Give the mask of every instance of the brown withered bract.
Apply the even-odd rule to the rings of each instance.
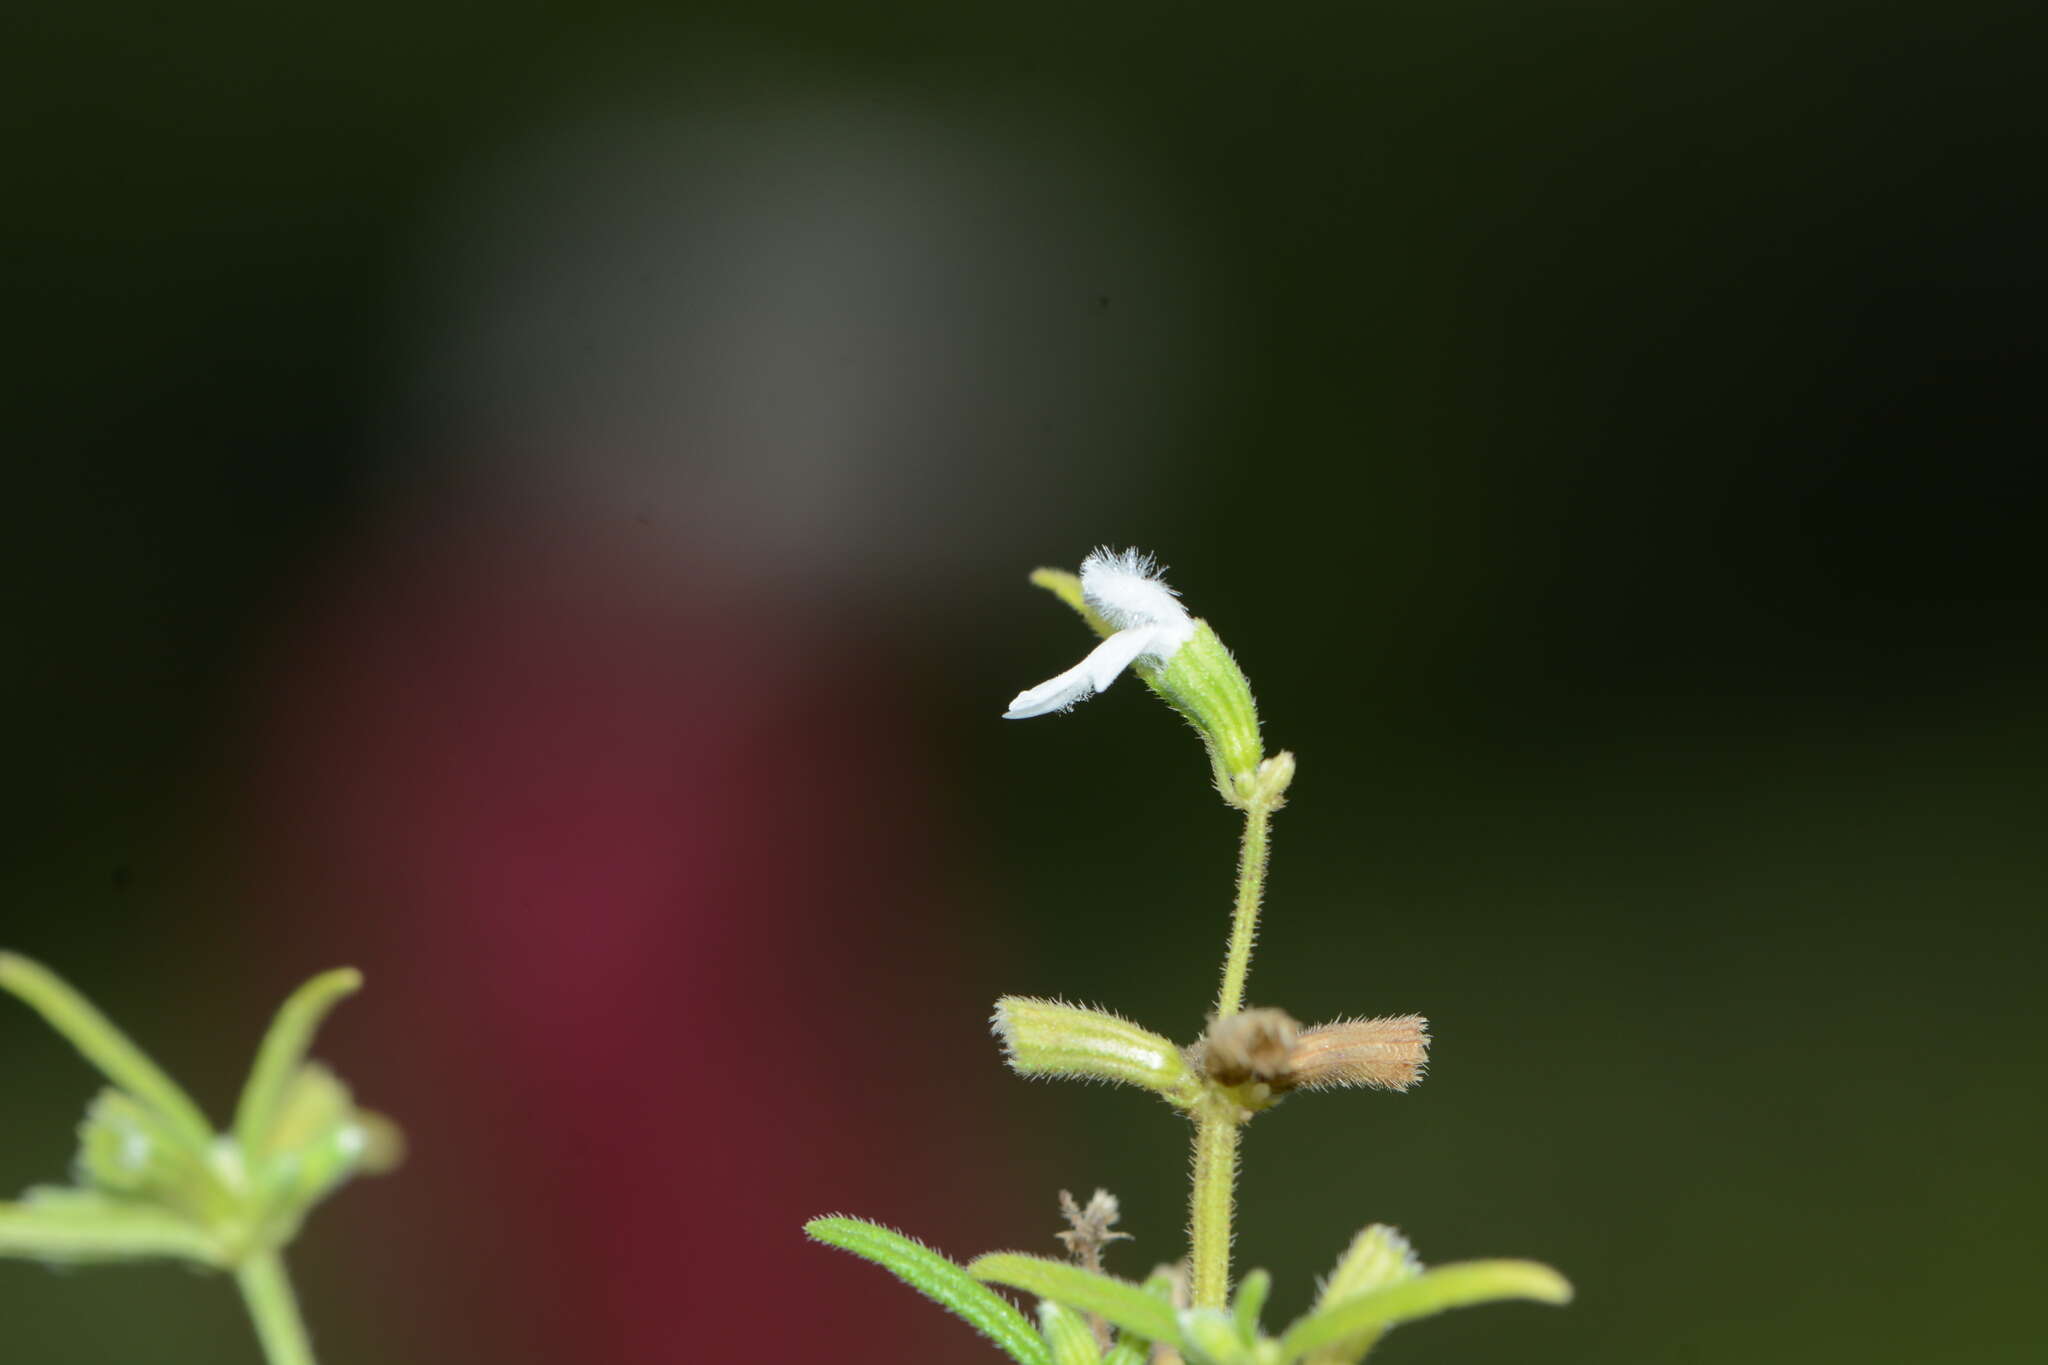
[[[1361,1086],[1403,1091],[1421,1079],[1426,1066],[1429,1040],[1426,1019],[1418,1014],[1380,1018],[1340,1021],[1316,1026],[1300,1033],[1289,1058],[1292,1085],[1310,1089]]]
[[[1056,1234],[1077,1264],[1096,1272],[1102,1271],[1102,1250],[1111,1241],[1132,1239],[1130,1234],[1112,1230],[1120,1215],[1118,1200],[1107,1191],[1098,1188],[1084,1209],[1064,1188],[1058,1193],[1061,1209],[1070,1226],[1068,1230]]]
[[[1131,1240],[1131,1234],[1112,1230],[1120,1215],[1118,1200],[1106,1190],[1097,1188],[1085,1208],[1077,1203],[1069,1191],[1059,1190],[1059,1203],[1071,1229],[1056,1234],[1076,1263],[1085,1269],[1099,1274],[1103,1271],[1102,1254],[1107,1244],[1116,1240]],[[1089,1314],[1090,1329],[1099,1353],[1108,1353],[1112,1343],[1111,1326],[1098,1314]]]
[[[1291,1068],[1291,1057],[1298,1044],[1300,1024],[1282,1010],[1270,1007],[1249,1009],[1213,1022],[1201,1049],[1203,1066],[1208,1076],[1222,1085],[1237,1085],[1253,1079],[1277,1086],[1286,1082]]]

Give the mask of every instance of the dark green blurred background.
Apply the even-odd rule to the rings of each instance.
[[[1517,1253],[1558,1264],[1581,1288],[1571,1310],[1487,1309],[1402,1331],[1385,1360],[2023,1362],[2042,1358],[2042,809],[2048,670],[2041,597],[2044,50],[2032,5],[1443,5],[1403,8],[649,6],[172,9],[116,3],[11,12],[4,37],[6,379],[7,800],[0,933],[86,982],[219,1102],[268,1003],[308,961],[238,973],[245,940],[290,941],[283,909],[236,901],[235,789],[270,652],[318,581],[384,532],[387,505],[463,407],[433,357],[448,270],[518,180],[523,148],[681,127],[700,141],[788,110],[864,128],[844,193],[857,198],[896,148],[949,140],[919,173],[939,197],[977,176],[959,233],[1018,216],[1022,243],[949,263],[940,305],[996,343],[975,384],[944,390],[951,438],[935,463],[854,467],[890,501],[825,501],[810,523],[859,587],[773,590],[837,619],[848,691],[891,698],[847,722],[896,732],[952,826],[923,850],[949,870],[961,997],[1059,993],[1191,1035],[1213,986],[1235,834],[1182,727],[1128,684],[1066,718],[1005,726],[999,704],[1079,657],[1086,640],[1022,575],[1103,541],[1152,547],[1248,667],[1273,741],[1301,755],[1251,995],[1303,1017],[1422,1010],[1438,1037],[1431,1078],[1412,1095],[1301,1098],[1250,1129],[1239,1256],[1274,1270],[1284,1318],[1362,1221],[1399,1223],[1431,1261]],[[4,1359],[253,1360],[226,1293],[167,1270],[64,1276],[0,1264]],[[1011,1085],[983,1126],[1049,1144],[1004,1210],[1108,1184],[1148,1258],[1175,1250],[1184,1137],[1167,1111],[1117,1092]],[[18,1010],[1,1017],[0,1187],[59,1176],[86,1082]],[[342,1197],[301,1256],[310,1305],[343,1359],[397,1359],[352,1276],[405,1222],[404,1178]],[[1071,378],[1014,357],[1080,354],[1099,388],[1070,405]],[[378,1056],[341,1040],[340,1061],[373,1094]],[[989,1245],[1044,1241],[1034,1225],[979,1232]],[[891,250],[887,214],[858,240]]]

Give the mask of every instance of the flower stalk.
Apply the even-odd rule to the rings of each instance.
[[[1265,756],[1255,702],[1243,673],[1208,623],[1189,615],[1149,555],[1104,550],[1089,554],[1077,574],[1040,568],[1031,579],[1075,609],[1102,640],[1079,664],[1014,697],[1004,715],[1019,720],[1065,710],[1109,686],[1128,668],[1194,726],[1204,743],[1218,795],[1243,815],[1228,938],[1213,1012],[1205,1036],[1187,1049],[1106,1010],[1014,995],[999,1001],[992,1021],[1010,1067],[1021,1075],[1119,1083],[1149,1090],[1186,1114],[1193,1126],[1187,1260],[1138,1283],[1108,1275],[1101,1262],[1117,1203],[1101,1190],[1085,1211],[1062,1191],[1071,1264],[1022,1253],[991,1253],[961,1267],[875,1223],[827,1217],[806,1225],[813,1237],[874,1261],[974,1326],[1021,1365],[1355,1365],[1391,1326],[1449,1308],[1513,1298],[1562,1304],[1572,1292],[1556,1271],[1527,1261],[1479,1261],[1425,1269],[1396,1231],[1374,1224],[1353,1243],[1312,1309],[1276,1339],[1259,1326],[1272,1281],[1255,1268],[1233,1286],[1231,1267],[1236,1178],[1243,1125],[1293,1091],[1353,1087],[1400,1091],[1420,1080],[1427,1057],[1428,1027],[1419,1014],[1342,1020],[1304,1029],[1282,1009],[1247,1005],[1247,987],[1268,873],[1272,814],[1283,806],[1297,765],[1287,750]],[[1037,1331],[1005,1301],[970,1289],[986,1283],[1022,1290],[1040,1300]]]
[[[272,1250],[251,1256],[236,1270],[237,1283],[269,1365],[314,1365],[314,1357],[293,1288],[281,1254]]]

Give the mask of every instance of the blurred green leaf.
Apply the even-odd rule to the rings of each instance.
[[[215,1267],[222,1264],[221,1248],[201,1227],[160,1207],[128,1201],[98,1191],[37,1187],[18,1202],[0,1203],[0,1255],[71,1264],[177,1257]]]
[[[1090,1324],[1086,1316],[1050,1300],[1042,1300],[1037,1309],[1043,1336],[1050,1349],[1052,1365],[1100,1365],[1101,1355]]]
[[[1418,1276],[1313,1311],[1290,1327],[1282,1341],[1282,1356],[1292,1361],[1312,1350],[1333,1346],[1366,1329],[1382,1329],[1454,1308],[1495,1301],[1521,1299],[1554,1304],[1568,1303],[1572,1296],[1571,1285],[1551,1267],[1523,1260],[1489,1260],[1457,1263],[1430,1270]]]
[[[967,1266],[967,1272],[976,1278],[1016,1288],[1084,1312],[1096,1314],[1112,1324],[1154,1341],[1178,1345],[1180,1336],[1173,1310],[1141,1286],[1067,1263],[1019,1253],[993,1253],[976,1259]]]
[[[1271,1275],[1263,1269],[1254,1269],[1241,1281],[1232,1311],[1239,1335],[1248,1344],[1258,1340],[1260,1318],[1271,1289]]]
[[[235,1136],[245,1153],[258,1154],[265,1150],[286,1091],[300,1073],[316,1031],[332,1008],[363,985],[361,973],[353,968],[340,968],[317,975],[299,988],[281,1006],[262,1042],[239,1101],[234,1126]]]
[[[202,1153],[211,1145],[213,1128],[190,1097],[80,993],[39,963],[14,953],[0,952],[0,986],[27,1004],[117,1086],[157,1112],[169,1132]]]

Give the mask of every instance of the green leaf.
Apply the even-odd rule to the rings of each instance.
[[[1248,1345],[1258,1340],[1260,1317],[1271,1290],[1271,1275],[1263,1269],[1255,1269],[1245,1276],[1240,1284],[1232,1310],[1239,1335]]]
[[[362,987],[361,973],[351,967],[327,971],[305,983],[287,999],[264,1037],[238,1105],[234,1128],[235,1135],[244,1152],[257,1153],[267,1147],[283,1096],[304,1064],[314,1034],[333,1006]]]
[[[1381,1329],[1454,1308],[1501,1300],[1522,1299],[1555,1304],[1567,1303],[1573,1295],[1570,1284],[1555,1270],[1535,1262],[1515,1260],[1485,1260],[1451,1264],[1424,1272],[1420,1276],[1352,1297],[1310,1313],[1290,1327],[1282,1341],[1282,1357],[1291,1361],[1320,1348],[1333,1346],[1367,1329]]]
[[[1340,1257],[1315,1304],[1318,1313],[1345,1300],[1420,1276],[1423,1269],[1410,1244],[1394,1227],[1374,1223],[1360,1232]],[[1309,1365],[1357,1365],[1385,1332],[1385,1325],[1370,1326],[1312,1354]]]
[[[1091,1326],[1086,1316],[1068,1309],[1050,1300],[1040,1301],[1038,1312],[1042,1334],[1050,1348],[1052,1365],[1100,1365],[1101,1357]]]
[[[1153,1343],[1149,1338],[1125,1328],[1117,1334],[1115,1345],[1104,1357],[1103,1365],[1147,1365],[1151,1358]],[[1160,1265],[1140,1288],[1172,1311],[1175,1297],[1176,1274],[1172,1268]]]
[[[1021,1365],[1052,1365],[1044,1340],[1016,1307],[986,1287],[958,1264],[909,1237],[865,1220],[842,1217],[821,1217],[807,1223],[804,1230],[812,1238],[878,1264],[912,1288],[963,1319]]]
[[[205,1151],[213,1141],[213,1129],[195,1103],[160,1068],[84,997],[40,963],[14,953],[0,952],[0,987],[23,1001],[117,1086],[157,1112],[171,1133],[198,1151]]]
[[[121,1200],[95,1191],[42,1187],[31,1190],[21,1202],[0,1203],[0,1255],[71,1264],[178,1257],[212,1266],[222,1264],[221,1249],[202,1228],[160,1207]]]
[[[1173,1309],[1139,1285],[1063,1262],[1019,1253],[994,1253],[978,1258],[967,1266],[967,1272],[975,1278],[1009,1286],[1087,1313],[1093,1313],[1116,1326],[1153,1341],[1179,1346],[1179,1333]]]

